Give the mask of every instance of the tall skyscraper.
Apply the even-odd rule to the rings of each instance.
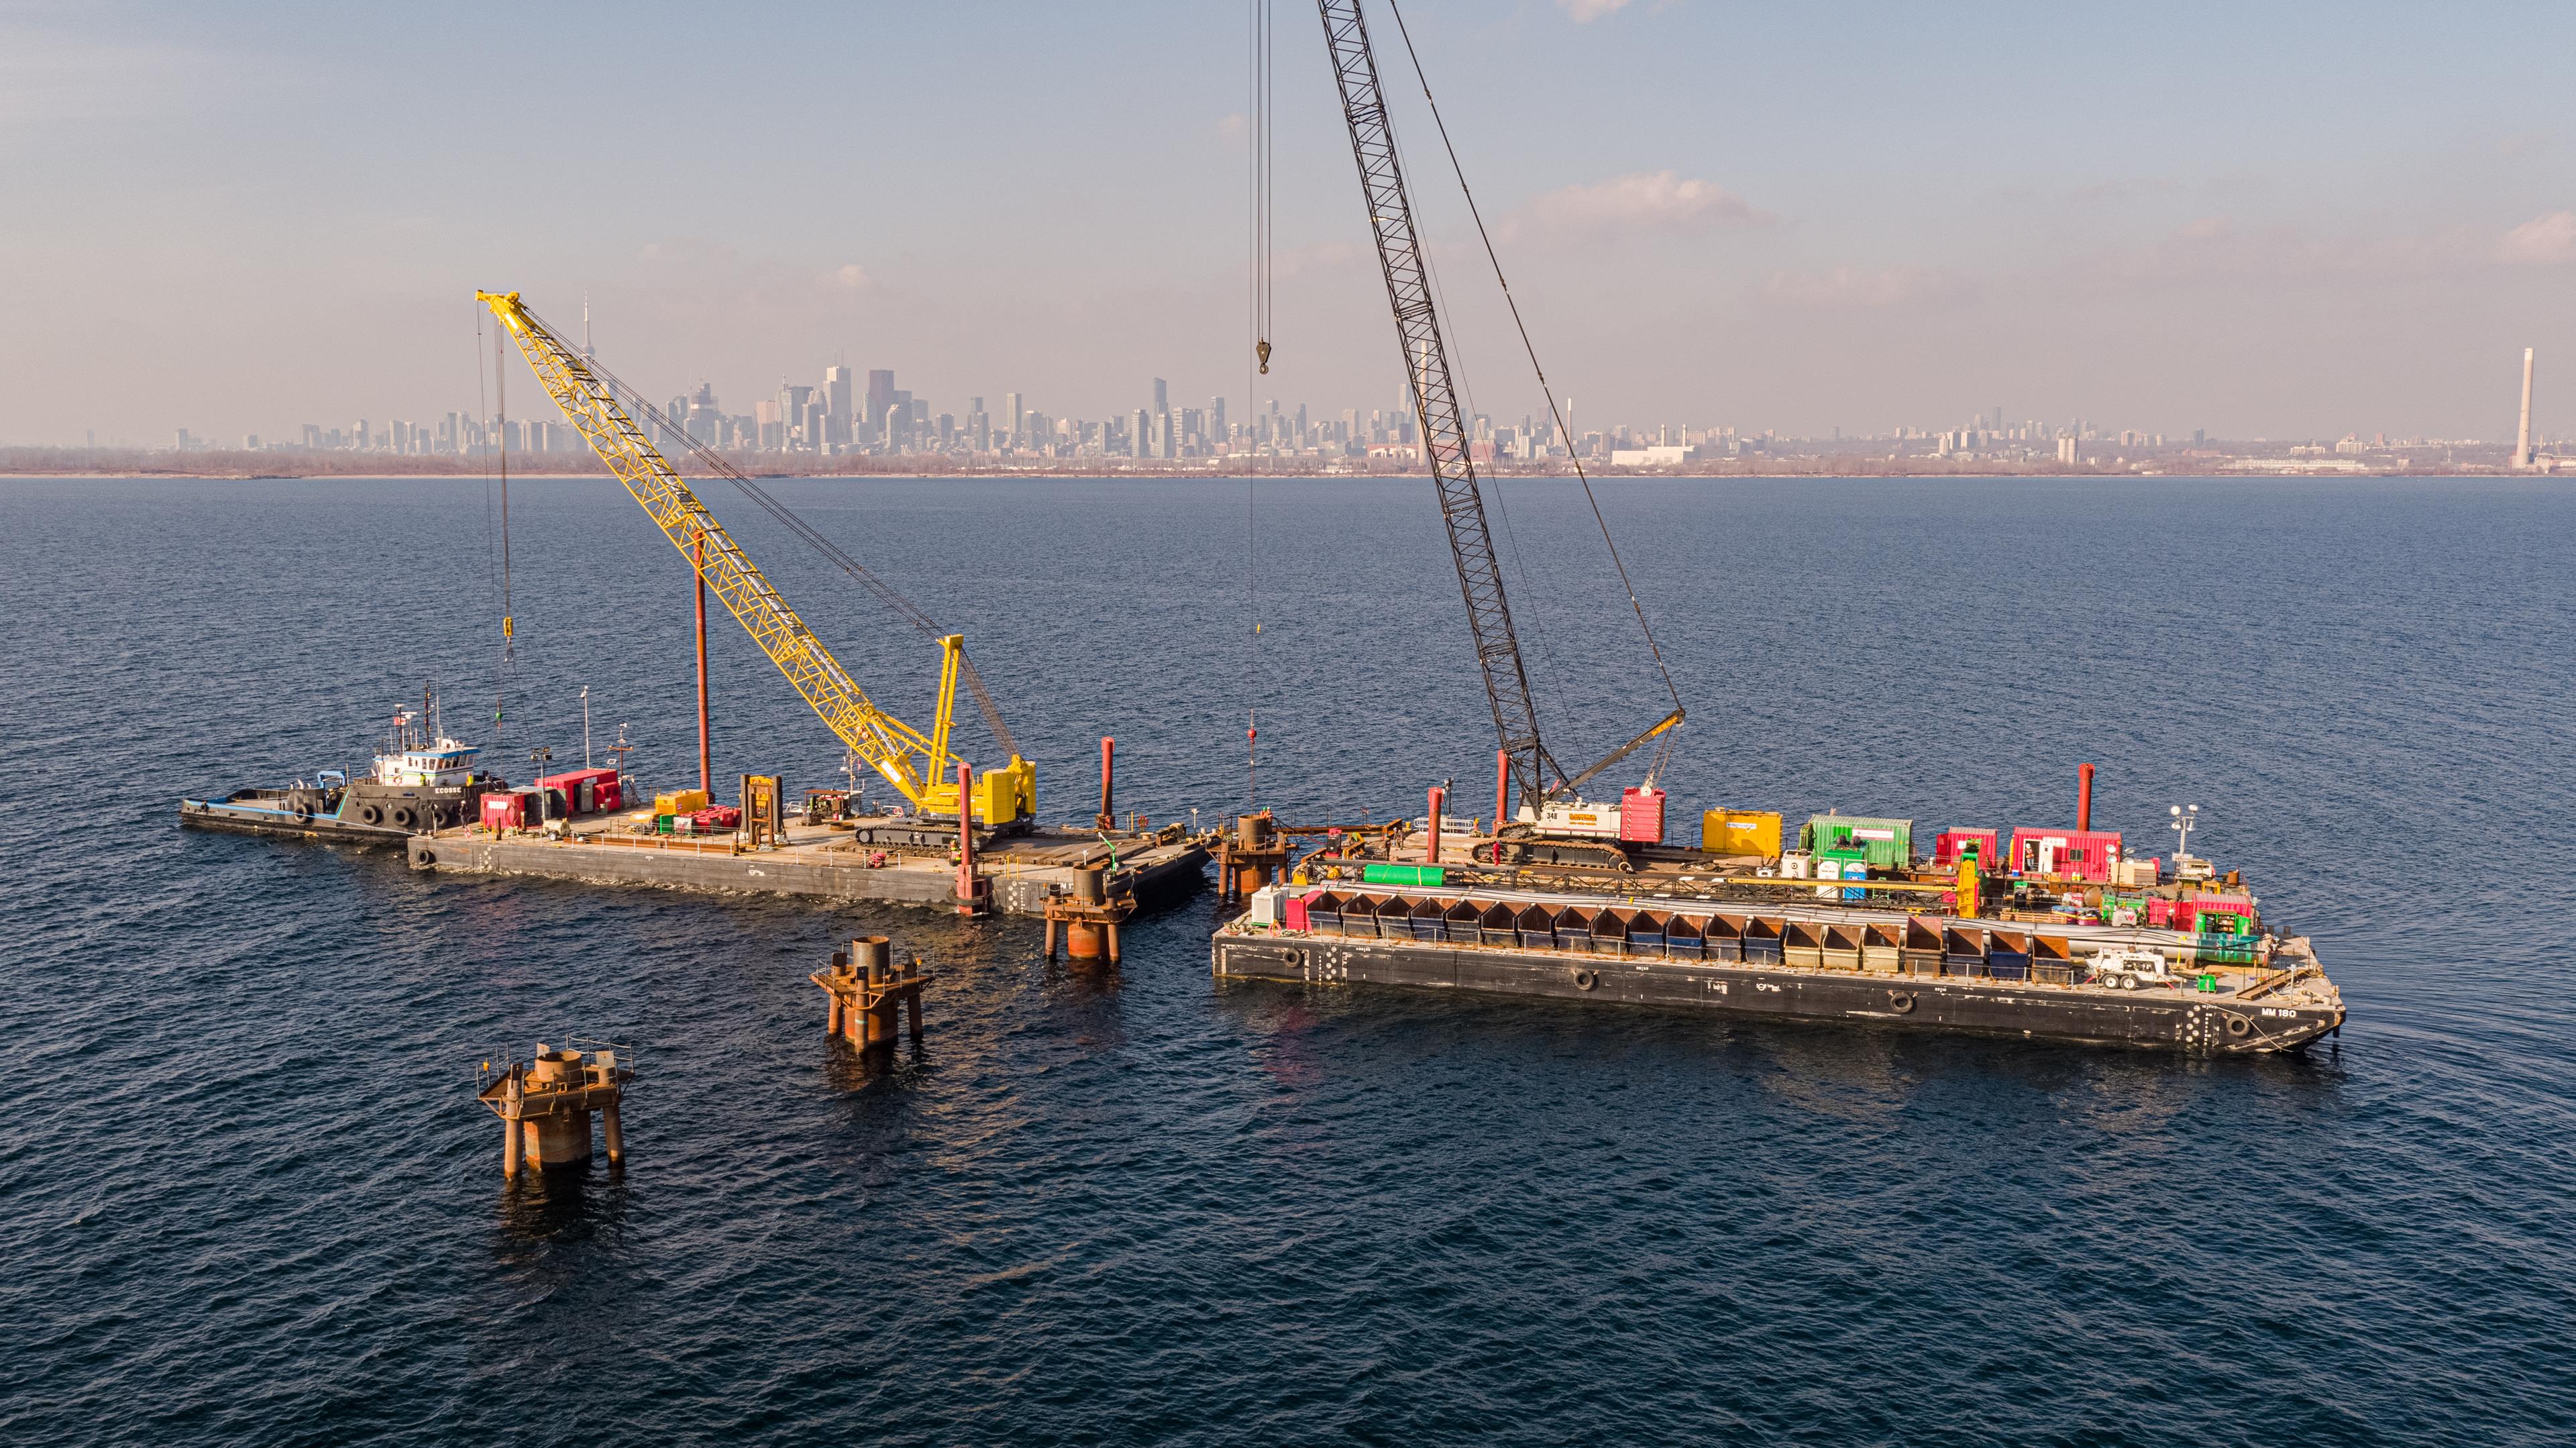
[[[1140,408],[1134,411],[1130,419],[1129,444],[1130,453],[1133,457],[1142,458],[1149,456],[1151,441],[1149,414],[1146,409]]]
[[[1153,401],[1151,410],[1157,414],[1168,412],[1169,408],[1167,383],[1164,379],[1157,377],[1152,380]]]
[[[867,375],[865,419],[871,426],[881,422],[894,398],[895,391],[894,372],[889,369],[871,369]]]
[[[1001,420],[1004,436],[1008,443],[1015,446],[1023,439],[1025,421],[1022,394],[1015,391],[1006,393]]]
[[[844,366],[835,365],[825,370],[822,390],[828,416],[825,425],[825,441],[835,445],[846,445],[853,441],[852,418],[854,382],[851,370]]]

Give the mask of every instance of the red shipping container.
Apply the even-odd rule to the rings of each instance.
[[[724,806],[711,806],[697,812],[691,817],[699,833],[737,829],[741,824],[742,812],[738,807]]]
[[[1954,829],[1936,835],[1933,863],[1936,868],[1954,868],[1970,844],[1977,846],[1976,855],[1982,869],[1990,872],[1999,870],[2000,840],[1996,830]]]
[[[520,791],[485,793],[481,799],[481,822],[485,828],[497,831],[510,828],[524,828],[527,821],[527,795]]]
[[[2182,913],[2183,902],[2161,897],[2152,897],[2147,902],[2147,924],[2153,928],[2181,928],[2174,923]]]
[[[1660,844],[1664,839],[1666,793],[1658,788],[1644,787],[1623,790],[1620,808],[1619,838],[1622,842]]]
[[[574,813],[585,814],[610,811],[619,808],[621,803],[617,772],[610,768],[591,768],[542,777],[536,782],[539,786],[560,791]]]
[[[1309,891],[1304,894],[1289,896],[1283,900],[1283,929],[1305,931],[1311,929],[1308,912],[1308,903],[1317,891]]]
[[[2097,883],[2109,883],[2112,859],[2122,841],[2118,832],[2037,829],[2015,829],[2008,862],[2013,873],[2070,877]],[[2044,871],[2040,863],[2043,845],[2049,845],[2050,865]]]

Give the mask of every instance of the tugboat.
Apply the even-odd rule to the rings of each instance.
[[[479,749],[447,735],[440,726],[437,699],[425,693],[421,710],[397,710],[386,750],[374,758],[372,772],[353,781],[343,770],[325,770],[287,786],[246,788],[219,799],[182,799],[179,823],[206,828],[363,844],[399,844],[413,835],[476,820],[483,794],[507,789],[506,780],[476,770]]]

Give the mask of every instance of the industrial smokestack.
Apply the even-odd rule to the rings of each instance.
[[[2523,368],[2520,417],[2517,442],[2513,464],[2517,468],[2527,468],[2533,465],[2534,457],[2531,438],[2531,414],[2534,349],[2526,348]]]

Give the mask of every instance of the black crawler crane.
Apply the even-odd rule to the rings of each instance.
[[[1606,768],[1659,736],[1664,738],[1647,779],[1658,775],[1684,711],[1631,586],[1628,596],[1674,704],[1670,714],[1590,767],[1571,776],[1557,764],[1544,742],[1461,414],[1428,272],[1360,0],[1317,0],[1420,428],[1424,458],[1432,472],[1501,749],[1507,761],[1517,810],[1549,834],[1549,801],[1563,799]]]

